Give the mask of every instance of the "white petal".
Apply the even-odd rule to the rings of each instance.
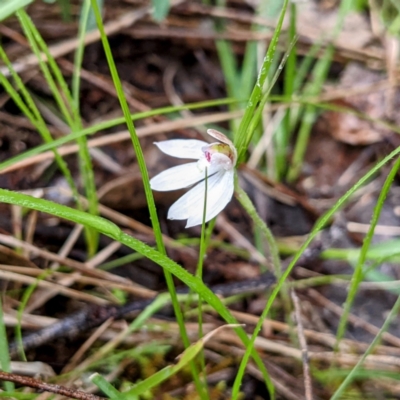
[[[205,168],[207,168],[207,175],[210,180],[210,177],[221,169],[221,165],[211,165],[207,162],[205,163],[200,160],[199,161],[180,165],[170,168],[158,174],[150,180],[150,185],[153,190],[160,191],[168,191],[182,189],[192,185],[200,181],[205,178]]]
[[[200,212],[202,215],[203,209],[204,199],[205,185],[204,181],[198,184],[177,200],[170,208],[168,212],[168,219],[188,219],[193,213]],[[223,173],[222,171],[208,178],[208,186],[207,184],[208,191],[212,188],[216,181],[218,181],[221,173]]]
[[[192,139],[171,139],[173,140],[168,140],[154,143],[162,152],[168,155],[179,158],[190,159],[198,159],[203,156],[202,146],[203,147],[209,143],[200,140]]]
[[[231,160],[227,155],[220,153],[215,153],[211,155],[211,158],[210,165],[218,169],[232,170],[233,169],[233,165]]]
[[[222,170],[217,173],[208,179],[207,192],[207,204],[206,221],[208,221],[216,216],[227,204],[231,200],[234,188],[234,174],[233,170],[229,171]],[[197,225],[202,223],[204,206],[205,182],[203,181],[197,185],[173,204],[169,210],[168,215],[168,219],[188,219],[186,228]]]
[[[226,206],[230,201],[232,197],[234,190],[234,174],[233,170],[220,173],[220,176],[218,180],[212,188],[208,189],[207,201],[206,208],[207,206],[205,221],[207,222],[219,214]],[[201,224],[203,219],[203,205],[201,213],[197,213],[190,216],[187,222],[186,228],[187,228]],[[203,199],[202,204],[204,204],[204,194]]]
[[[199,168],[197,162],[193,162],[173,167],[166,170],[157,175],[150,180],[150,185],[153,190],[160,191],[167,191],[181,189],[187,187],[196,183],[205,178],[205,171],[200,169]]]

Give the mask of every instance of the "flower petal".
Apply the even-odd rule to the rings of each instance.
[[[223,143],[227,144],[231,147],[235,147],[234,146],[232,142],[227,136],[220,132],[216,130],[212,129],[208,129],[207,132],[209,135]]]
[[[206,221],[210,220],[223,210],[232,197],[234,186],[234,174],[233,170],[229,171],[221,170],[214,175],[208,178],[207,193],[207,204]],[[201,224],[203,217],[205,186],[205,180],[197,185],[174,203],[169,210],[168,215],[168,219],[188,219],[186,228]]]
[[[219,214],[226,206],[230,201],[232,197],[234,190],[234,174],[233,170],[229,171],[221,172],[218,180],[213,187],[208,189],[207,197],[206,214],[205,221],[207,222]],[[200,213],[196,213],[190,216],[187,222],[186,228],[187,228],[201,224],[203,219],[203,206]],[[204,204],[204,194],[203,196],[202,205]]]
[[[203,153],[202,148],[209,143],[204,141],[193,139],[171,139],[173,140],[168,140],[154,143],[162,152],[173,157],[188,159],[198,159],[202,157]]]
[[[220,153],[215,153],[211,155],[210,165],[215,168],[220,169],[231,170],[233,169],[233,165],[231,160],[227,155]]]
[[[210,180],[210,177],[221,169],[221,165],[207,165],[199,161],[180,165],[168,169],[158,174],[150,180],[150,185],[153,190],[160,191],[168,191],[182,189],[194,184],[205,178],[205,169],[207,166],[207,175]]]
[[[166,170],[157,175],[150,180],[150,185],[153,190],[160,191],[167,191],[181,189],[187,187],[196,183],[205,178],[205,171],[199,168],[197,162],[193,162],[173,167]]]
[[[168,219],[176,219],[180,220],[183,219],[187,219],[193,214],[197,212],[195,211],[202,213],[203,211],[204,197],[205,185],[204,181],[198,184],[177,200],[170,208],[168,212]],[[218,181],[220,173],[217,173],[208,179],[208,191],[212,188],[216,181]]]

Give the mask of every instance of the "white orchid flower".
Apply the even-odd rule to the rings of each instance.
[[[206,171],[207,173],[207,193],[205,221],[209,221],[222,211],[232,198],[234,187],[234,169],[237,159],[237,152],[232,142],[223,134],[210,128],[206,133],[220,141],[212,144],[199,140],[189,139],[174,139],[155,143],[162,152],[174,157],[188,159],[194,159],[198,161],[169,168],[151,179],[150,184],[152,189],[158,191],[170,191],[185,188],[196,183],[198,184],[181,197],[170,207],[167,218],[173,220],[187,220],[186,228],[201,224],[203,220],[204,205],[206,186]]]

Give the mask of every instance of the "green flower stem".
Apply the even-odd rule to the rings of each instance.
[[[235,193],[236,197],[253,221],[257,227],[264,235],[267,240],[271,254],[272,262],[277,277],[281,277],[282,271],[279,255],[278,248],[272,233],[264,222],[259,216],[253,204],[245,191],[239,186],[238,181],[237,174],[235,174]],[[244,368],[247,363],[241,362],[241,368],[243,365],[243,369],[239,371],[236,377],[232,393],[232,398],[236,399],[239,394],[240,385],[243,378]],[[274,391],[273,385],[269,378],[266,383],[271,395],[273,395]],[[260,317],[259,322],[260,326],[267,316],[267,312]]]
[[[205,188],[203,208],[203,216],[202,221],[200,243],[198,261],[196,271],[196,276],[203,281],[203,269],[204,259],[207,251],[206,224],[207,201],[208,183],[208,169],[206,166],[205,171]],[[210,397],[207,388],[207,383],[204,375],[202,380],[198,374],[197,369],[193,361],[190,361],[190,366],[193,371],[192,374],[195,379],[196,389],[202,400],[209,399]],[[202,299],[199,295],[198,300],[198,314],[199,334],[199,338],[203,338],[203,327],[202,304]],[[206,372],[206,364],[203,349],[200,349],[199,355],[202,371]]]
[[[240,186],[236,177],[235,182],[235,193],[237,198],[243,207],[247,212],[260,232],[264,235],[267,241],[275,274],[277,278],[280,278],[282,274],[282,267],[279,252],[279,248],[272,233],[264,221],[259,216],[253,204],[245,191]],[[281,294],[283,305],[287,315],[289,315],[291,311],[291,301],[287,287],[284,285],[280,294]],[[288,324],[292,326],[292,321],[288,318]]]
[[[148,173],[144,157],[134,125],[130,115],[129,107],[127,103],[117,69],[112,54],[110,45],[106,34],[104,28],[99,8],[95,0],[91,0],[91,4],[100,33],[103,46],[111,74],[125,119],[125,122],[130,133],[132,142],[137,159],[141,174],[147,203],[158,250],[161,254],[166,255],[166,250],[163,242],[161,230],[158,218],[153,195],[150,186]],[[164,269],[165,277],[168,289],[170,293],[174,310],[178,323],[180,329],[180,333],[185,346],[187,348],[190,344],[186,330],[183,317],[177,297],[175,287],[171,273]]]
[[[238,183],[237,175],[235,178],[235,193],[236,197],[251,218],[258,229],[262,232],[266,239],[268,243],[269,249],[271,253],[272,264],[274,268],[276,276],[280,277],[282,272],[282,268],[280,259],[279,254],[279,250],[273,235],[269,228],[265,223],[259,216],[253,204],[247,194],[240,186]]]

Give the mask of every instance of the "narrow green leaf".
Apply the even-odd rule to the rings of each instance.
[[[50,137],[51,143],[47,143],[42,145],[37,146],[23,153],[13,157],[0,163],[0,171],[9,167],[18,162],[28,159],[33,156],[40,154],[48,150],[56,149],[65,144],[77,139],[82,136],[87,136],[92,135],[100,131],[108,129],[119,125],[125,122],[125,118],[121,117],[107,121],[104,121],[92,126],[54,140]],[[171,106],[130,115],[130,117],[133,121],[157,115],[161,115],[187,109],[198,109],[208,106],[210,107],[233,102],[229,99],[223,99],[210,102],[203,102],[181,106]],[[7,88],[7,92],[9,86],[11,93],[13,93],[11,84],[6,80]],[[3,75],[0,74],[0,83],[3,83],[2,79]],[[18,102],[18,96],[15,101]],[[25,113],[26,106],[23,112]],[[33,124],[36,126],[33,119]]]
[[[337,349],[340,341],[344,336],[350,311],[358,291],[359,285],[363,277],[363,267],[367,258],[367,254],[373,239],[375,227],[376,227],[380,215],[386,198],[395,177],[400,167],[400,158],[399,156],[387,177],[377,200],[370,224],[370,227],[364,239],[357,264],[355,268],[352,280],[344,306],[344,310],[339,322],[336,338],[336,344],[335,348]]]
[[[46,124],[29,92],[21,79],[14,69],[12,64],[1,46],[0,47],[0,57],[3,61],[10,72],[15,84],[21,95],[14,88],[5,76],[0,72],[0,82],[21,111],[29,120],[39,133],[45,143],[50,144],[54,141],[48,129]],[[56,162],[60,170],[64,176],[73,193],[73,195],[77,202],[78,207],[80,207],[78,192],[71,173],[68,168],[67,164],[59,154],[57,150],[57,144],[56,146],[48,148],[53,151]]]
[[[400,295],[396,301],[389,314],[385,320],[380,330],[366,350],[357,363],[350,372],[345,375],[347,375],[339,387],[335,392],[331,398],[331,400],[338,400],[343,397],[343,393],[352,381],[356,378],[359,371],[364,362],[369,354],[371,354],[378,344],[380,343],[383,333],[386,332],[390,325],[398,315],[400,310]],[[369,381],[372,377],[373,376],[369,376]],[[373,377],[376,377],[375,374]]]
[[[250,142],[253,132],[248,129],[254,113],[259,104],[264,89],[264,85],[269,73],[274,57],[284,18],[288,4],[288,0],[284,0],[281,12],[277,24],[257,79],[257,81],[246,107],[245,113],[242,119],[238,130],[234,138],[234,144],[238,151],[238,163],[242,160]]]
[[[55,60],[39,32],[31,19],[24,10],[20,10],[17,14],[23,28],[24,32],[28,39],[31,47],[39,62],[40,67],[51,90],[54,98],[64,118],[73,133],[82,129],[82,122],[80,116],[79,109],[74,106],[74,101],[68,86]],[[88,147],[87,148],[86,137],[82,136],[77,139],[79,150],[79,166],[89,206],[88,207],[90,213],[98,215],[98,202],[95,184],[94,174]],[[85,228],[85,234],[87,241],[89,256],[95,255],[98,243],[98,237],[95,231]],[[44,54],[46,58],[46,63],[42,55]]]
[[[100,374],[96,373],[89,378],[92,383],[94,384],[107,395],[110,399],[115,400],[121,400],[123,399],[123,395],[112,385],[104,378],[100,375]]]
[[[13,14],[21,8],[24,7],[33,2],[33,0],[3,0],[0,4],[0,21],[1,21],[7,18],[11,15]]]
[[[139,396],[146,392],[177,373],[179,371],[191,362],[202,351],[205,342],[213,335],[222,329],[230,326],[226,325],[218,328],[206,335],[206,336],[190,346],[181,354],[178,360],[177,364],[168,366],[159,371],[143,381],[137,384],[124,394],[126,400],[128,400],[133,396]]]
[[[232,399],[236,399],[239,393],[240,383],[250,356],[250,353],[253,349],[254,343],[262,327],[262,322],[266,317],[270,311],[272,305],[293,268],[303,253],[314,239],[318,233],[328,222],[337,211],[344,205],[354,192],[355,192],[362,186],[384,165],[400,153],[400,146],[379,162],[364,175],[350,190],[337,201],[335,205],[318,220],[308,237],[294,257],[289,265],[278,281],[270,296],[251,337],[249,346],[247,346],[246,351],[241,362],[237,376],[234,383]]]
[[[197,293],[229,324],[237,324],[236,320],[230,313],[218,296],[215,295],[199,278],[192,275],[179,265],[170,259],[165,255],[157,251],[133,237],[121,231],[119,227],[113,223],[101,217],[93,215],[42,199],[35,198],[27,195],[10,191],[4,189],[0,189],[0,201],[9,204],[13,204],[47,213],[62,218],[93,228],[143,255],[174,275],[193,291]],[[257,352],[252,349],[250,351],[258,367],[263,374],[268,376],[264,365]],[[234,329],[246,347],[250,343],[246,333],[241,326]]]
[[[161,21],[165,19],[165,18],[168,14],[170,7],[170,0],[152,0],[153,10],[153,14],[152,12],[153,18],[157,21]]]

